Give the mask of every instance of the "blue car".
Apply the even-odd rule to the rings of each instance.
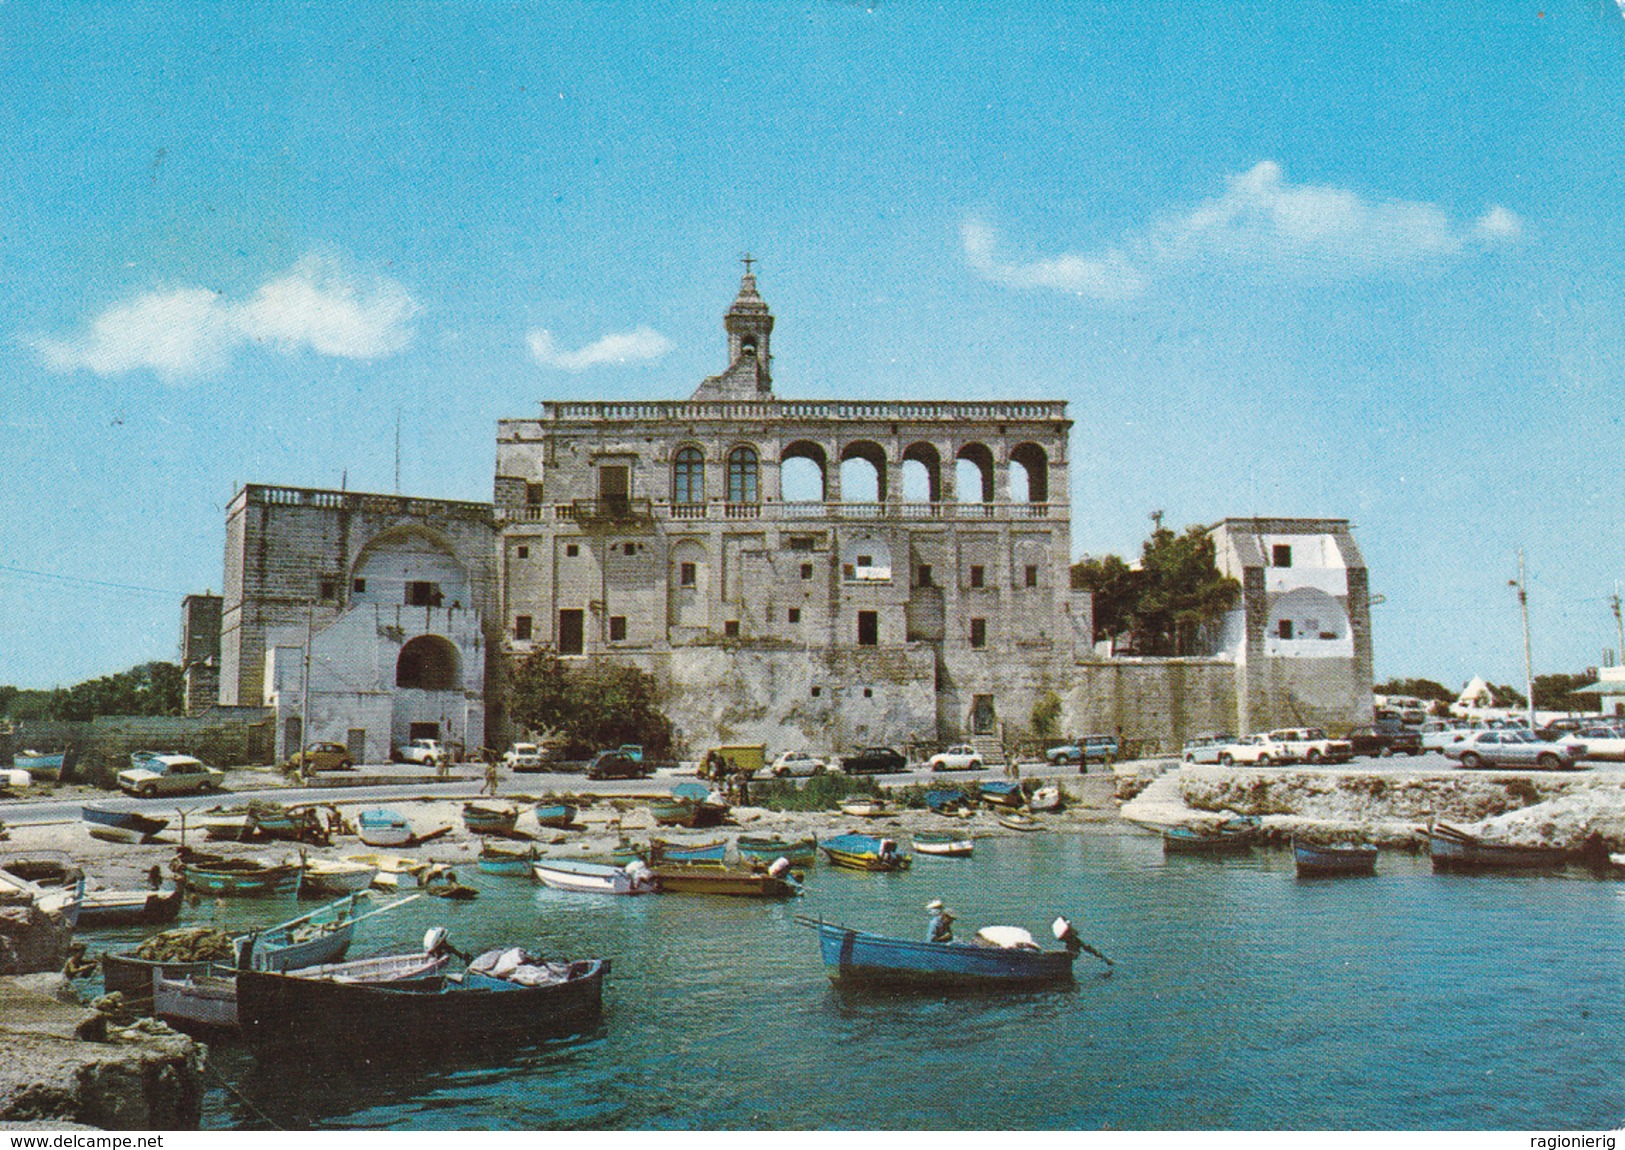
[[[1048,748],[1045,753],[1046,760],[1052,764],[1100,762],[1114,761],[1120,754],[1119,742],[1115,736],[1103,734],[1091,734],[1076,742]]]

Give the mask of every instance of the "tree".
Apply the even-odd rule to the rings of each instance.
[[[1128,638],[1136,653],[1156,655],[1188,655],[1206,651],[1206,631],[1232,607],[1241,589],[1239,582],[1218,572],[1213,539],[1202,526],[1189,526],[1183,534],[1159,526],[1145,543],[1137,570],[1115,555],[1081,561],[1072,567],[1072,587],[1093,592],[1095,640]]]
[[[1459,692],[1455,692],[1435,681],[1419,678],[1395,678],[1373,687],[1374,693],[1387,696],[1395,695],[1442,703],[1447,705],[1455,702]]]
[[[165,662],[148,662],[116,674],[82,682],[71,687],[41,691],[0,688],[0,696],[4,697],[3,713],[12,718],[87,721],[99,716],[122,715],[156,716],[182,714],[184,709],[184,676],[180,666]]]
[[[1594,670],[1579,674],[1552,674],[1535,676],[1533,683],[1534,702],[1537,709],[1585,713],[1598,711],[1600,702],[1599,696],[1592,694],[1573,694],[1574,689],[1594,683],[1597,678]]]
[[[1133,570],[1118,556],[1108,555],[1098,559],[1084,559],[1071,567],[1071,585],[1073,589],[1091,591],[1093,603],[1093,637],[1095,641],[1113,640],[1130,632],[1140,589],[1140,573]]]
[[[1062,709],[1061,701],[1054,691],[1046,691],[1034,704],[1031,717],[1031,724],[1035,736],[1041,740],[1049,740],[1056,737],[1058,720]]]
[[[514,666],[509,689],[512,716],[528,729],[557,731],[574,741],[601,748],[636,742],[644,747],[646,758],[664,758],[671,752],[672,723],[659,709],[658,691],[653,676],[637,668],[595,658],[579,668],[566,667],[553,650],[538,649]]]

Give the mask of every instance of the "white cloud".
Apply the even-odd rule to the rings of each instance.
[[[641,326],[629,332],[611,333],[575,351],[566,351],[560,348],[549,331],[539,329],[528,334],[527,342],[533,358],[542,366],[573,372],[578,372],[603,364],[624,364],[655,359],[672,349],[672,342],[652,328]]]
[[[1000,264],[993,256],[994,231],[975,218],[964,225],[962,235],[967,262],[987,279],[1013,287],[1055,289],[1106,299],[1132,298],[1155,280],[1192,264],[1262,266],[1327,277],[1374,276],[1436,266],[1470,249],[1519,239],[1523,223],[1515,213],[1496,204],[1473,223],[1457,222],[1435,204],[1401,200],[1375,201],[1336,186],[1288,184],[1279,165],[1266,160],[1245,173],[1228,178],[1224,192],[1180,213],[1154,221],[1144,235],[1130,235],[1100,254],[1069,254],[1025,264]]]
[[[48,367],[58,371],[87,370],[104,377],[146,368],[168,382],[182,382],[226,367],[234,350],[253,341],[290,354],[306,349],[321,355],[357,359],[376,359],[405,349],[415,336],[410,321],[421,308],[399,283],[383,278],[364,280],[349,276],[330,258],[308,256],[287,273],[262,285],[248,300],[236,304],[205,288],[162,288],[109,308],[93,319],[84,333],[65,339],[40,338],[33,344]]]

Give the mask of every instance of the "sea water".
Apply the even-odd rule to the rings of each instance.
[[[342,1062],[260,1058],[231,1043],[211,1047],[205,1128],[701,1128],[1526,1129],[1618,1127],[1625,1113],[1624,884],[1574,869],[1552,875],[1434,875],[1424,859],[1384,851],[1375,878],[1297,880],[1287,849],[1221,859],[1164,855],[1156,837],[1129,831],[981,839],[972,860],[918,858],[908,873],[869,875],[812,867],[806,897],[784,902],[692,896],[608,898],[551,891],[522,878],[459,872],[482,893],[470,904],[425,898],[359,926],[352,956],[413,949],[427,927],[443,924],[464,951],[518,943],[553,957],[612,956],[601,1025],[573,1038],[467,1054],[440,1049],[438,1035],[401,1033],[396,1050],[357,1051]],[[1075,987],[1002,995],[851,993],[832,988],[820,962],[816,935],[793,921],[806,914],[877,932],[924,938],[926,901],[940,896],[956,913],[961,938],[990,923],[1021,925],[1049,944],[1049,921],[1064,912],[1116,966],[1080,956]],[[275,914],[242,901],[188,913]]]

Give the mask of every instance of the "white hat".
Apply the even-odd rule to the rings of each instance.
[[[939,899],[934,899],[926,904],[925,909],[928,911],[941,911],[945,909],[943,902]]]

